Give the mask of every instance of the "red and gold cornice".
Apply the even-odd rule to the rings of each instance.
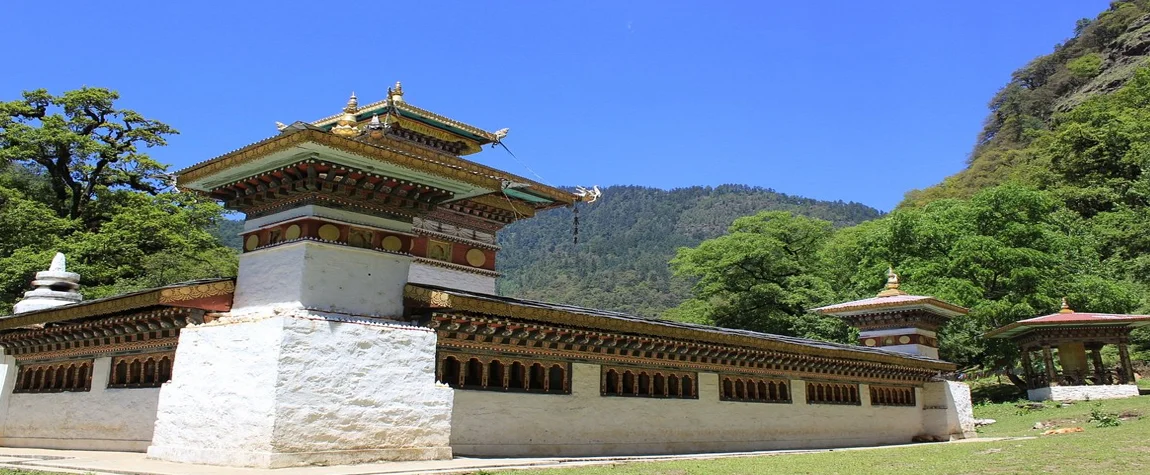
[[[737,348],[783,352],[815,357],[842,358],[859,363],[875,363],[895,365],[911,370],[950,371],[956,367],[951,363],[910,358],[889,354],[866,351],[814,346],[720,331],[712,331],[637,319],[610,318],[554,308],[537,307],[475,297],[408,284],[405,289],[405,296],[409,301],[433,310],[448,310],[519,319],[599,332],[620,332],[629,334],[644,335],[648,338],[665,338],[682,341],[698,342],[726,346],[728,351]]]
[[[663,338],[594,331],[454,313],[437,314],[432,317],[430,326],[437,331],[439,348],[455,351],[478,352],[617,364],[685,369],[712,372],[727,372],[799,379],[840,380],[854,382],[901,382],[905,384],[917,384],[930,380],[938,371],[925,368],[748,348],[725,346]]]

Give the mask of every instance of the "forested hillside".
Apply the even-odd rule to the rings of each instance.
[[[1112,313],[1150,313],[1150,64],[1150,0],[1115,2],[1095,19],[1078,21],[1072,38],[1018,70],[990,103],[990,111],[974,147],[969,168],[934,187],[909,193],[902,206],[882,218],[838,230],[823,222],[786,214],[765,213],[737,220],[728,234],[680,251],[671,263],[676,275],[698,279],[692,298],[671,313],[678,316],[720,325],[849,342],[849,333],[837,322],[808,314],[805,310],[827,303],[871,296],[881,287],[886,269],[891,265],[903,276],[903,289],[917,295],[932,295],[971,309],[969,315],[955,318],[939,331],[942,358],[965,365],[1006,368],[1018,365],[1018,349],[1011,343],[981,337],[987,331],[1019,320],[1057,311],[1062,296],[1078,311]],[[1150,359],[1150,329],[1135,330],[1136,359]],[[1114,364],[1117,355],[1104,353],[1107,365]]]
[[[1017,176],[1018,168],[1041,164],[1041,157],[1036,157],[1028,146],[1052,128],[1056,115],[1069,110],[1091,97],[1116,91],[1132,77],[1138,69],[1150,63],[1150,0],[1113,1],[1110,8],[1093,19],[1083,18],[1074,25],[1072,37],[1056,45],[1053,52],[1036,58],[1014,72],[1007,83],[988,103],[990,111],[968,159],[968,168],[930,188],[908,192],[902,206],[918,206],[939,198],[969,197],[981,189],[1003,183]]]
[[[827,220],[841,227],[880,217],[878,210],[856,203],[828,202],[786,195],[762,188],[734,185],[716,187],[693,187],[668,191],[640,186],[614,186],[604,189],[600,201],[579,207],[579,244],[573,243],[574,217],[570,209],[553,210],[509,226],[498,235],[502,247],[498,263],[503,276],[498,283],[501,294],[649,315],[654,315],[679,304],[689,296],[693,279],[672,278],[668,263],[678,247],[698,245],[703,240],[722,235],[735,218],[765,210],[780,210]]]

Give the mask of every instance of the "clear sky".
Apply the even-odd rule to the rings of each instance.
[[[821,1],[574,1],[184,2],[10,1],[0,4],[0,30],[6,38],[0,76],[0,100],[16,99],[21,90],[44,87],[56,93],[84,85],[120,90],[123,105],[175,126],[182,133],[152,155],[179,168],[276,134],[274,122],[311,121],[339,112],[352,90],[365,103],[382,99],[388,86],[401,79],[408,102],[485,129],[512,128],[506,142],[525,165],[496,148],[468,158],[516,173],[555,185],[634,184],[668,188],[738,182],[821,199],[856,201],[889,211],[907,190],[928,186],[961,169],[986,113],[986,103],[1013,71],[1070,36],[1076,19],[1094,16],[1108,6],[1107,0]]]

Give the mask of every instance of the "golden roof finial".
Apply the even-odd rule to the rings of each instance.
[[[400,81],[397,81],[394,88],[388,88],[388,99],[397,102],[404,102],[403,97],[404,93],[403,92],[402,86]]]
[[[900,295],[906,295],[906,292],[899,289],[900,283],[898,274],[895,273],[892,266],[889,266],[887,274],[887,282],[884,289],[877,294],[878,297],[886,297]]]
[[[1062,314],[1071,313],[1075,313],[1075,311],[1070,308],[1067,301],[1067,297],[1062,297],[1061,304],[1061,308],[1058,312]]]
[[[332,133],[344,137],[353,137],[359,135],[360,131],[356,124],[356,113],[358,109],[358,104],[356,95],[353,91],[343,111],[343,113],[335,126],[331,130]]]
[[[357,112],[358,108],[358,104],[356,95],[353,90],[343,111],[349,113],[353,113]]]

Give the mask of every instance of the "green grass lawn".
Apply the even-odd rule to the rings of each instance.
[[[968,443],[924,444],[909,447],[873,450],[824,452],[820,453],[670,462],[642,462],[564,469],[503,472],[509,475],[627,475],[807,473],[846,474],[944,474],[1131,473],[1150,473],[1150,396],[1096,403],[1082,402],[1065,407],[1050,403],[1040,410],[1019,409],[1015,403],[985,404],[975,407],[975,417],[996,419],[998,423],[980,428],[981,437],[1003,437],[1038,436],[1034,439]],[[1119,426],[1100,428],[1088,421],[1094,404],[1101,404],[1102,410],[1128,416]],[[1083,427],[1085,432],[1052,436],[1039,436],[1041,431],[1031,429],[1037,421],[1059,427]]]

